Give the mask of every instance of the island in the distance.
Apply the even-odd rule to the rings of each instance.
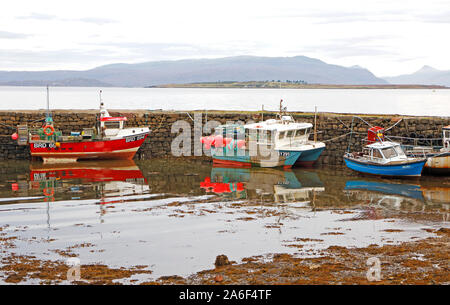
[[[309,84],[303,81],[277,81],[274,80],[270,81],[229,81],[207,82],[202,82],[179,84],[167,84],[146,86],[145,88],[272,88],[295,89],[449,89],[450,87],[435,85],[404,84],[383,84],[369,85],[329,84]]]

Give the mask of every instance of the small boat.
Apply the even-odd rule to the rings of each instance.
[[[407,157],[399,143],[388,141],[383,141],[380,139],[379,141],[365,146],[362,152],[355,152],[351,153],[347,152],[344,156],[344,160],[347,167],[353,170],[364,173],[385,176],[420,176],[427,159],[423,158]]]
[[[220,125],[215,128],[215,135],[201,138],[203,144],[205,149],[210,150],[214,164],[229,166],[244,167],[250,167],[254,166],[265,167],[277,167],[290,168],[296,164],[312,165],[317,159],[325,148],[325,144],[322,142],[308,140],[313,125],[309,123],[296,123],[291,116],[282,114],[283,108],[280,101],[280,113],[277,119],[271,119],[261,122],[243,125],[231,124]]]
[[[413,147],[406,151],[407,155],[414,156],[422,156],[428,158],[428,160],[425,165],[425,170],[432,173],[443,174],[450,174],[450,125],[449,125],[442,128],[443,137],[442,140],[442,147],[423,147],[424,146]]]
[[[124,124],[127,119],[126,117],[112,117],[105,108],[103,103],[100,98],[100,114],[94,128],[85,128],[80,132],[73,132],[69,135],[63,135],[61,131],[55,130],[52,117],[47,113],[44,124],[41,128],[33,129],[29,129],[27,125],[18,125],[18,133],[12,135],[13,139],[18,141],[18,145],[29,145],[32,158],[39,158],[43,159],[44,163],[73,162],[78,160],[121,159],[132,159],[150,132],[148,127],[125,128]]]

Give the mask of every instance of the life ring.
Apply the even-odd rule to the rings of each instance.
[[[54,188],[45,188],[43,190],[43,194],[48,197],[50,197],[54,195]],[[50,193],[48,190],[50,189]]]
[[[49,136],[53,135],[54,131],[55,131],[53,126],[51,125],[46,125],[43,130],[45,135]],[[49,132],[46,130],[50,129],[50,132]]]

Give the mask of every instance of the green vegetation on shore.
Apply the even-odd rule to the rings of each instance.
[[[267,88],[302,89],[448,89],[449,87],[434,85],[396,85],[392,84],[370,85],[347,85],[325,84],[308,84],[302,81],[247,81],[243,82],[233,81],[225,81],[219,82],[204,82],[180,84],[169,84],[150,86],[145,87],[148,88]]]

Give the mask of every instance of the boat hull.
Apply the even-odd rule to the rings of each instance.
[[[219,165],[235,167],[277,167],[290,168],[294,165],[296,161],[300,156],[301,152],[297,151],[279,150],[276,151],[275,158],[270,158],[258,156],[250,156],[248,151],[242,151],[236,150],[232,153],[221,148],[211,148],[211,155],[213,159],[213,163],[216,165]]]
[[[325,146],[317,148],[316,148],[302,152],[300,156],[295,163],[296,166],[311,167],[315,163],[322,153],[325,148]]]
[[[347,167],[353,170],[363,173],[375,175],[386,176],[420,176],[424,166],[427,160],[414,161],[401,164],[386,164],[382,165],[374,164],[369,164],[361,162],[344,157],[345,162]]]
[[[112,140],[102,141],[63,142],[60,143],[58,148],[54,142],[40,143],[38,142],[30,143],[30,152],[32,157],[40,157],[46,162],[56,161],[54,162],[98,159],[124,159],[131,160],[134,156],[148,135],[148,133],[143,133]]]
[[[427,161],[425,165],[425,169],[430,172],[446,174],[450,174],[450,152],[445,153],[435,156],[430,156]]]

